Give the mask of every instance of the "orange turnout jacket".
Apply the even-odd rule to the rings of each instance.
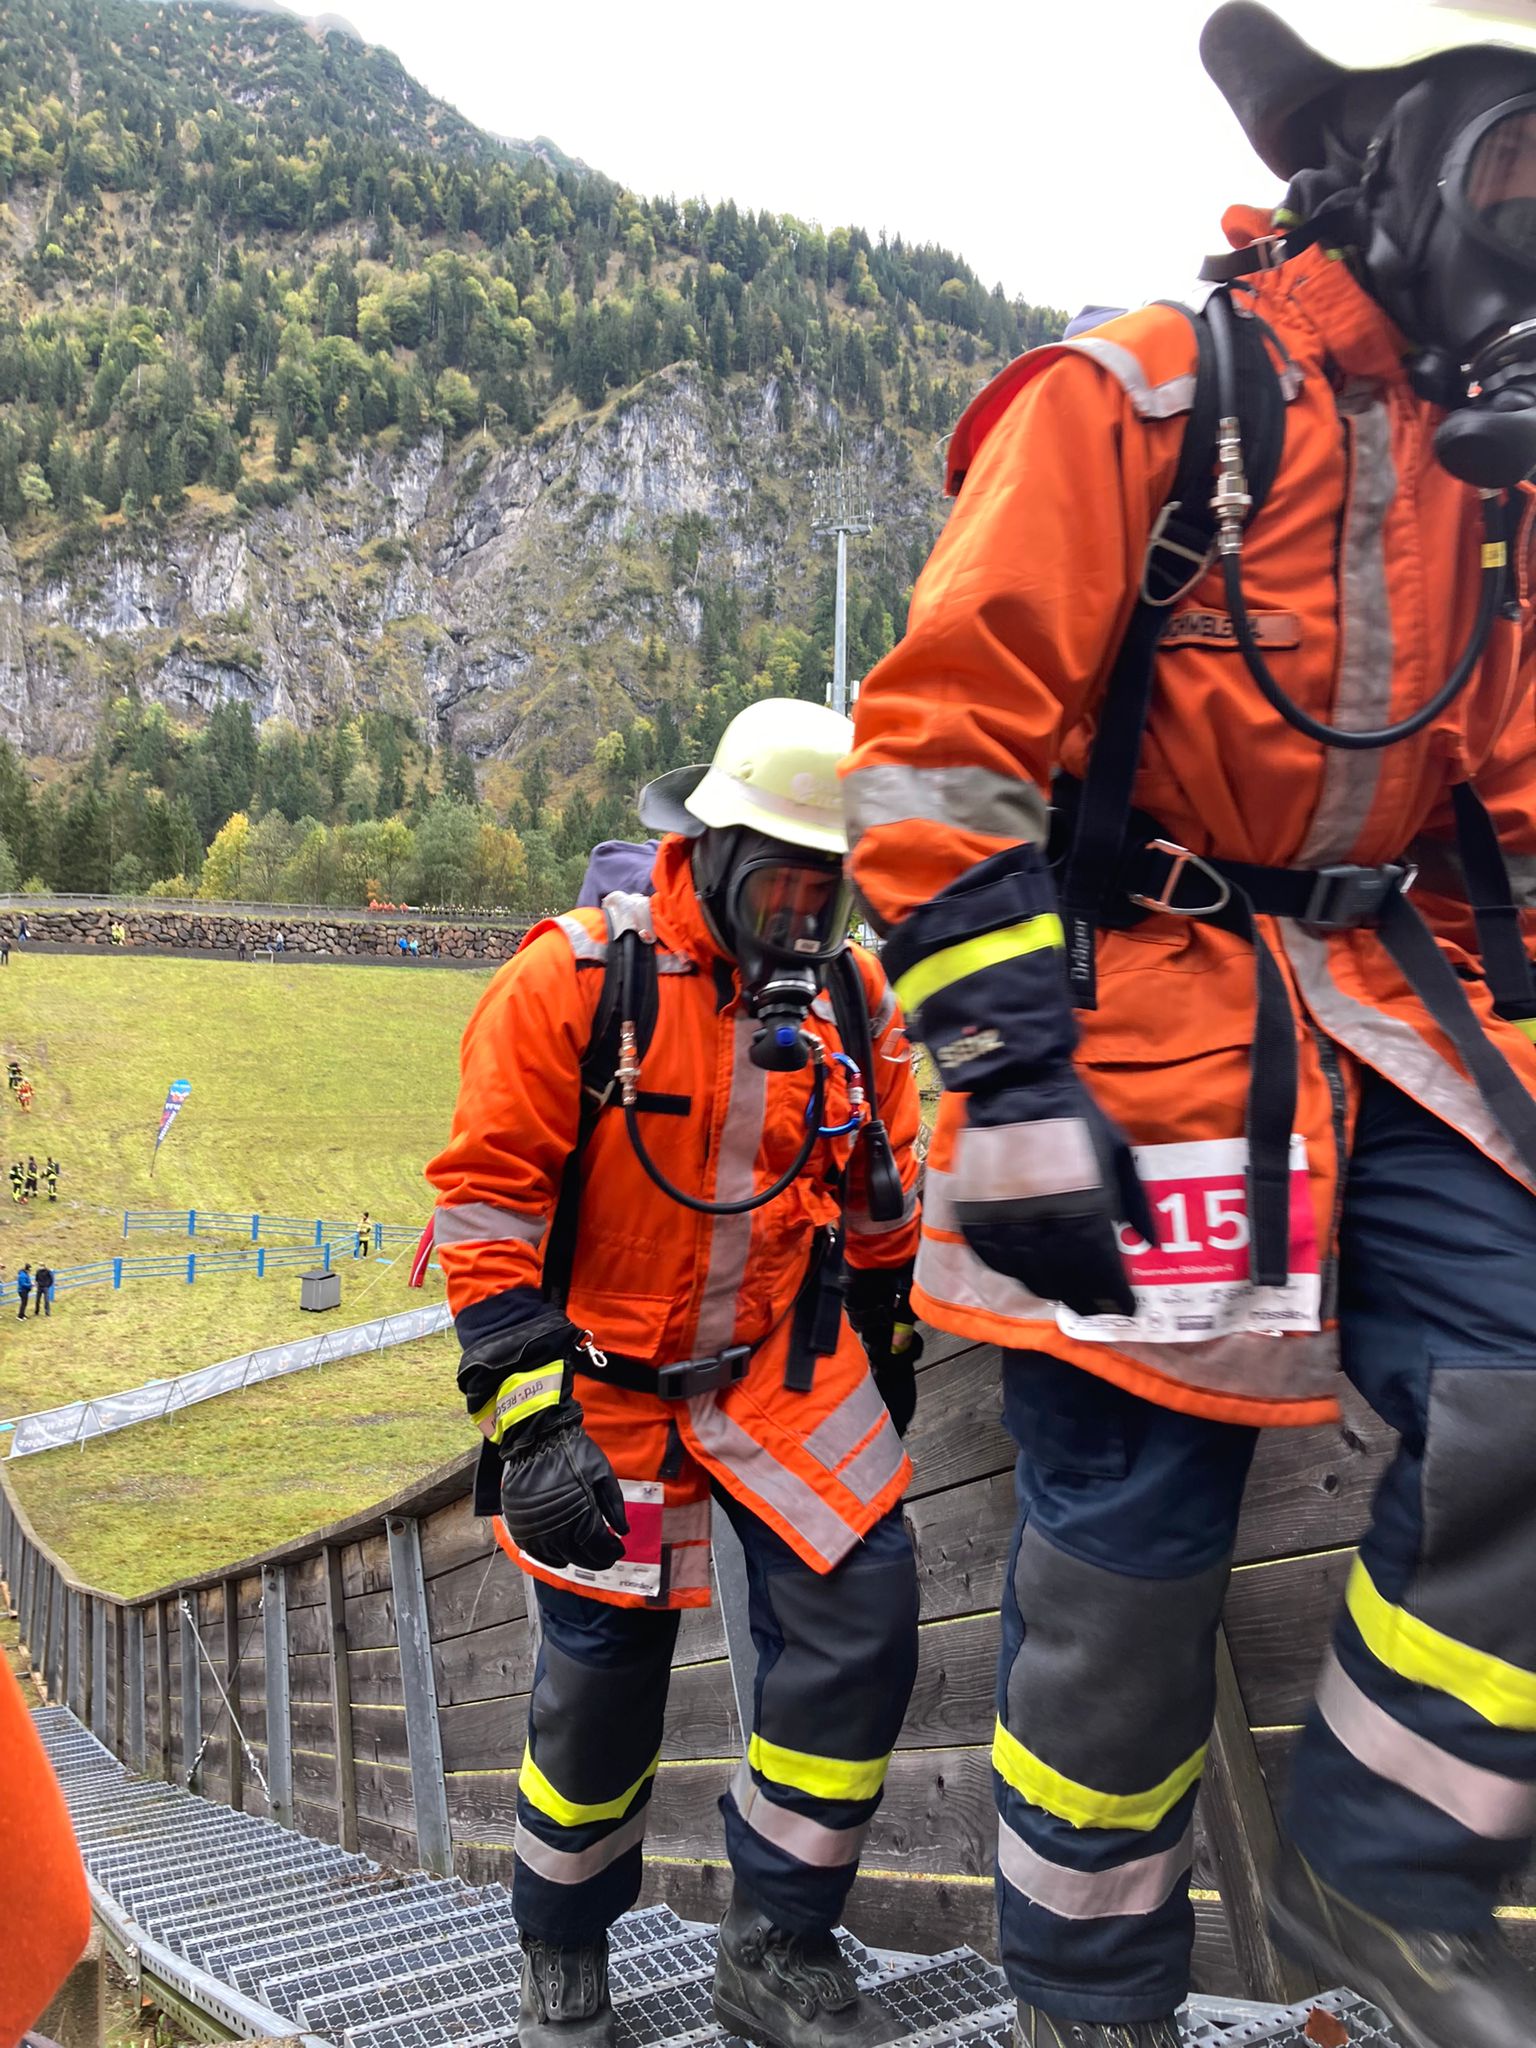
[[[1237,1422],[1310,1424],[1336,1414],[1336,1342],[1331,1311],[1340,1183],[1363,1066],[1379,1071],[1521,1179],[1529,1178],[1455,1052],[1371,929],[1320,933],[1288,918],[1259,920],[1287,980],[1302,1068],[1292,1158],[1291,1286],[1283,1292],[1230,1285],[1246,1269],[1242,1142],[1255,1014],[1254,950],[1239,934],[1157,913],[1126,930],[1100,933],[1098,1008],[1081,1014],[1080,1071],[1135,1145],[1164,1239],[1161,1254],[1126,1244],[1139,1286],[1153,1263],[1168,1313],[1086,1321],[1035,1298],[970,1253],[945,1202],[964,1096],[946,1093],[930,1157],[916,1302],[947,1329],[1061,1357],[1172,1408]],[[864,683],[846,786],[858,886],[889,926],[992,854],[1045,837],[1052,774],[1084,771],[1106,681],[1134,604],[1153,521],[1171,493],[1194,386],[1196,337],[1179,312],[1153,306],[1017,362],[972,403],[950,453],[956,508],[915,590],[907,635]],[[1473,627],[1483,536],[1478,498],[1436,464],[1431,441],[1440,417],[1410,390],[1400,336],[1343,264],[1312,248],[1251,280],[1257,307],[1299,370],[1277,483],[1245,539],[1245,593],[1281,686],[1313,716],[1360,730],[1400,719],[1424,703],[1450,672]],[[1216,570],[1181,601],[1161,650],[1133,802],[1192,852],[1274,867],[1432,860],[1437,893],[1420,904],[1468,976],[1471,921],[1458,901],[1450,790],[1470,780],[1494,816],[1519,903],[1536,904],[1536,736],[1526,655],[1531,573],[1528,502],[1514,570],[1520,617],[1500,620],[1472,687],[1426,732],[1378,753],[1327,750],[1291,729],[1260,695],[1234,643]],[[1468,990],[1490,1036],[1527,1086],[1536,1083],[1536,1048],[1473,980]]]
[[[0,1899],[5,1902],[6,1932],[0,1947],[0,2048],[12,2048],[43,2012],[84,1950],[90,1934],[91,1916],[86,1880],[63,1797],[32,1722],[22,1692],[9,1673],[0,1670]]]
[[[838,1183],[853,1156],[852,1138],[822,1139],[785,1195],[746,1216],[699,1216],[670,1201],[643,1172],[616,1106],[599,1117],[585,1155],[580,1223],[567,1313],[605,1351],[658,1368],[745,1344],[754,1351],[748,1375],[731,1387],[678,1402],[602,1384],[578,1372],[573,1390],[631,1500],[630,1523],[659,1529],[660,1571],[642,1592],[551,1572],[518,1555],[523,1570],[619,1605],[707,1606],[711,1478],[757,1513],[817,1571],[828,1572],[903,1495],[911,1469],[847,1320],[834,1355],[820,1359],[809,1393],[784,1388],[792,1315],[818,1229],[839,1219]],[[578,1128],[580,1075],[603,985],[608,933],[601,911],[579,910],[536,927],[478,1004],[463,1038],[460,1096],[449,1145],[427,1170],[438,1193],[435,1238],[454,1313],[542,1283],[545,1242]],[[747,1056],[755,1033],[734,969],[713,943],[691,881],[688,841],[662,842],[651,906],[657,942],[658,1023],[643,1062],[642,1093],[672,1100],[642,1114],[646,1147],[673,1184],[710,1200],[736,1200],[773,1184],[804,1138],[810,1074],[765,1074]],[[876,1048],[873,1087],[899,1160],[908,1208],[894,1226],[871,1220],[857,1157],[847,1178],[847,1256],[854,1268],[897,1268],[912,1259],[918,1236],[914,1144],[920,1116],[902,1019],[878,961],[858,952]],[[825,1124],[835,1127],[851,1114],[846,1070],[831,1065]],[[828,997],[820,997],[808,1024],[829,1052],[842,1050]],[[660,1498],[660,1516],[634,1513]]]

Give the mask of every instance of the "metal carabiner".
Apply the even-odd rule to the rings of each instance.
[[[865,1099],[862,1074],[856,1062],[846,1053],[840,1051],[829,1054],[831,1061],[842,1066],[852,1077],[849,1090],[851,1114],[848,1120],[837,1126],[818,1126],[819,1137],[836,1137],[848,1134],[859,1128],[864,1119]],[[814,1095],[807,1107],[807,1122],[814,1108]]]
[[[1232,889],[1225,877],[1207,861],[1179,844],[1165,839],[1157,839],[1148,844],[1146,851],[1166,855],[1172,863],[1169,875],[1158,897],[1128,891],[1130,901],[1142,909],[1178,917],[1197,918],[1215,915],[1225,908],[1231,900]],[[1192,867],[1216,885],[1219,894],[1212,903],[1192,907],[1180,905],[1170,900],[1176,893],[1185,872]]]

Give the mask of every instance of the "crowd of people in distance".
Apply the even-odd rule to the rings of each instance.
[[[61,1169],[58,1162],[50,1155],[45,1156],[45,1160],[40,1168],[34,1155],[28,1155],[25,1161],[15,1160],[10,1165],[8,1175],[12,1201],[19,1206],[38,1198],[40,1187],[46,1187],[48,1202],[57,1202]]]

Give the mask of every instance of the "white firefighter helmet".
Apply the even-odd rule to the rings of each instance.
[[[1429,59],[1476,47],[1503,49],[1536,60],[1536,0],[1343,0],[1283,0],[1283,14],[1255,0],[1227,0],[1209,19],[1200,46],[1206,68],[1232,107],[1258,153],[1277,174],[1288,179],[1317,164],[1315,112],[1330,93],[1351,77],[1382,76],[1407,70]]]
[[[673,770],[647,785],[639,800],[639,816],[647,828],[695,837],[706,828],[746,827],[782,842],[826,853],[843,854],[848,849],[837,763],[852,749],[852,721],[825,707],[796,699],[768,698],[746,707],[727,726],[710,764]]]

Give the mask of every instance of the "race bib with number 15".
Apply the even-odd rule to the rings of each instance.
[[[1293,1134],[1290,1151],[1290,1277],[1285,1287],[1255,1287],[1251,1281],[1246,1176],[1248,1146],[1243,1139],[1135,1147],[1136,1165],[1158,1227],[1160,1243],[1153,1247],[1127,1226],[1120,1227],[1120,1243],[1137,1301],[1137,1315],[1083,1317],[1058,1304],[1056,1321],[1065,1334],[1086,1342],[1193,1343],[1233,1334],[1309,1332],[1320,1328],[1321,1274],[1304,1139]]]

